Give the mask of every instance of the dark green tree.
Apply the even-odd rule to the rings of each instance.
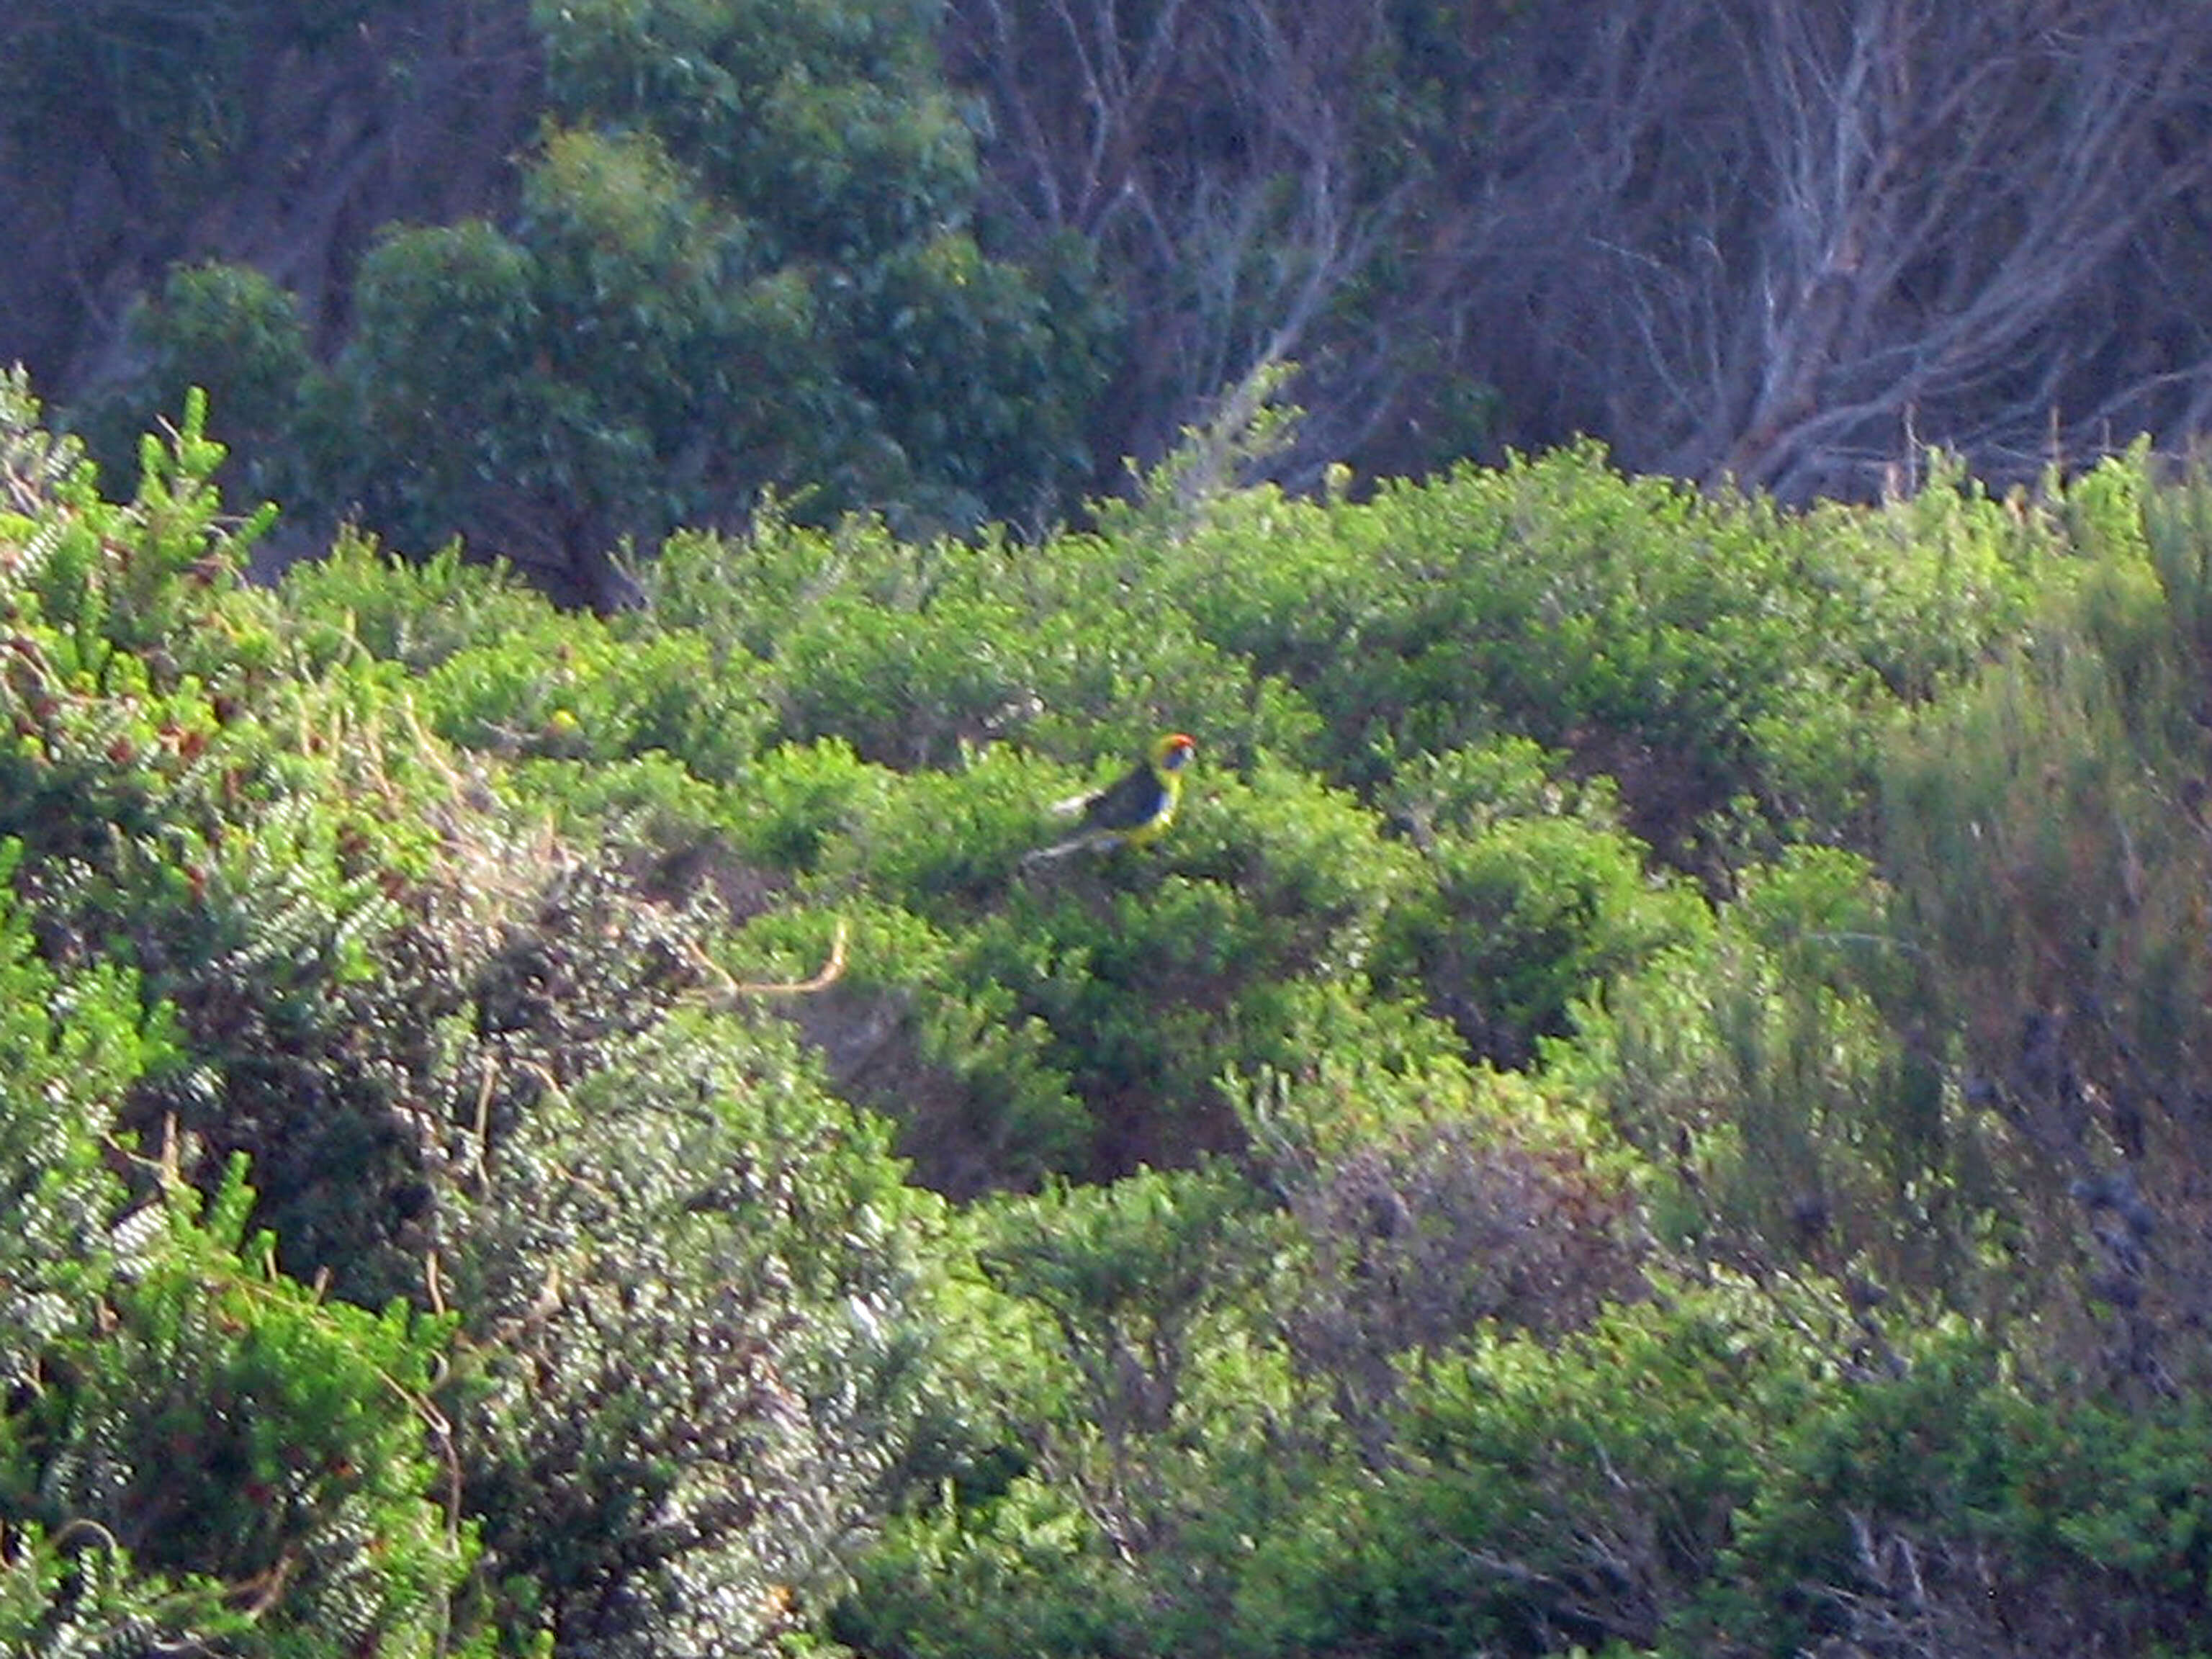
[[[968,125],[938,79],[929,6],[655,3],[543,6],[530,13],[547,75],[544,123],[521,168],[512,210],[453,223],[389,224],[355,270],[344,342],[325,372],[309,368],[302,325],[277,288],[243,268],[209,264],[176,274],[136,315],[141,362],[87,418],[126,464],[128,436],[193,383],[208,386],[250,483],[320,518],[355,517],[418,553],[454,537],[529,569],[563,595],[605,604],[623,590],[609,556],[623,539],[653,544],[678,524],[734,525],[773,487],[811,516],[873,509],[908,527],[969,529],[992,517],[1039,529],[1067,508],[1092,471],[1083,436],[1112,331],[1073,244],[1044,250],[1025,268],[987,252],[973,221],[980,185]]]

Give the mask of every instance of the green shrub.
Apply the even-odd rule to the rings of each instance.
[[[509,567],[465,562],[456,544],[422,560],[402,560],[356,531],[341,532],[325,556],[291,566],[281,584],[284,630],[307,672],[320,672],[334,664],[362,658],[392,664],[412,675],[424,675],[466,647],[492,643],[510,635],[539,635],[551,627],[555,609],[543,593],[523,582]]]
[[[428,1397],[450,1327],[394,1308],[381,1316],[322,1298],[273,1271],[273,1241],[242,1233],[251,1199],[236,1168],[201,1222],[182,1188],[128,1218],[115,1231],[112,1274],[74,1288],[100,1313],[44,1344],[35,1395],[0,1419],[0,1482],[9,1514],[41,1530],[27,1558],[10,1558],[0,1633],[12,1652],[64,1652],[104,1627],[104,1639],[213,1641],[241,1656],[293,1654],[340,1645],[367,1655],[426,1656],[443,1649],[451,1629],[449,1602],[473,1558],[474,1542],[451,1505],[445,1420]]]
[[[1712,934],[1662,951],[1577,1009],[1578,1039],[1548,1050],[1549,1075],[1604,1103],[1620,1131],[1650,1159],[1647,1194],[1661,1236],[1698,1250],[1773,1265],[1808,1261],[1827,1272],[1863,1273],[1873,1283],[1972,1297],[1972,1261],[2002,1233],[2007,1194],[1988,1164],[1990,1124],[1885,1017],[1884,1007],[1914,977],[1910,942],[1899,936],[1888,896],[1863,858],[1827,849],[1800,848],[1773,866],[1749,868]]]
[[[742,538],[675,537],[643,573],[651,614],[665,627],[701,629],[721,653],[743,652],[770,660],[789,736],[843,738],[869,758],[896,768],[954,767],[969,748],[1014,740],[1073,760],[1127,762],[1165,730],[1186,729],[1200,738],[1203,765],[1231,766],[1263,751],[1293,759],[1313,748],[1318,722],[1294,692],[1202,637],[1171,604],[1133,614],[1124,601],[1139,551],[1092,537],[1062,533],[1035,550],[989,536],[971,545],[942,539],[901,543],[879,520],[845,519],[832,531],[808,529],[771,512]]]
[[[1828,1407],[1836,1390],[1815,1340],[1741,1287],[1670,1293],[1603,1315],[1591,1328],[1551,1346],[1528,1336],[1490,1335],[1419,1366],[1408,1378],[1395,1459],[1377,1480],[1317,1492],[1298,1524],[1267,1542],[1246,1609],[1260,1626],[1247,1652],[1331,1652],[1362,1640],[1413,1656],[1480,1651],[1532,1655],[1582,1648],[1657,1651],[1723,1570],[1737,1510],[1753,1497],[1796,1421]]]
[[[1547,1104],[1526,1082],[1491,1073],[1468,1075],[1437,1065],[1409,1076],[1336,1064],[1308,1081],[1273,1075],[1252,1091],[1246,1105],[1257,1177],[1282,1206],[1291,1226],[1267,1300],[1298,1376],[1328,1402],[1331,1452],[1381,1468],[1391,1462],[1403,1388],[1422,1356],[1445,1354],[1489,1329],[1525,1330],[1547,1335],[1583,1327],[1608,1304],[1639,1296],[1646,1245],[1632,1188],[1616,1152]]]
[[[853,1544],[909,1480],[928,1478],[931,1442],[955,1420],[931,1375],[940,1226],[934,1205],[901,1182],[882,1127],[822,1095],[789,1039],[723,1016],[688,1015],[609,1047],[605,1062],[542,1098],[493,1153],[452,1266],[484,1350],[466,1429],[471,1505],[483,1516],[489,1572],[509,1587],[509,1619],[552,1630],[559,1650],[647,1654],[682,1647],[749,1650],[797,1627],[819,1596],[837,1588]]]
[[[814,744],[781,745],[764,753],[745,780],[745,820],[739,832],[744,849],[770,867],[794,872],[816,867],[830,845],[877,818],[894,786],[893,774],[864,761],[845,743],[834,739]]]
[[[15,897],[12,884],[21,862],[19,845],[0,842],[0,1194],[12,1224],[0,1237],[0,1372],[10,1389],[27,1385],[36,1375],[43,1343],[88,1323],[96,1288],[114,1266],[110,1230],[125,1200],[125,1190],[106,1165],[115,1147],[119,1110],[128,1091],[143,1076],[173,1063],[176,1054],[168,1011],[145,1008],[136,975],[118,964],[94,963],[60,972],[39,952],[32,912]]]
[[[2203,1231],[2209,1214],[2194,1173],[2201,1116],[2197,1058],[2212,1045],[2204,1015],[2212,975],[2202,897],[2212,870],[2203,820],[2207,749],[2195,711],[2203,702],[2205,481],[2193,477],[2157,486],[2139,457],[2107,463],[2071,486],[2055,508],[2075,543],[2079,565],[2046,599],[2030,635],[1895,738],[1885,757],[1883,862],[1897,891],[1893,924],[1907,947],[1883,1006],[1981,1119],[1978,1145],[2013,1195],[2014,1247],[2032,1263],[2040,1330],[2074,1368],[2155,1389],[2174,1364],[2196,1372],[2191,1329],[2206,1294],[2203,1274],[2152,1241]]]
[[[1729,1592],[1712,1599],[1717,1622],[1734,1640],[1770,1650],[1824,1640],[1911,1652],[1954,1653],[1994,1645],[2028,1652],[2076,1651],[2087,1629],[2120,1651],[2201,1655],[2212,1540],[2204,1501],[2204,1402],[2200,1395],[2173,1398],[2140,1411],[2105,1401],[2067,1401],[2023,1382],[1984,1334],[1948,1322],[1912,1334],[1888,1375],[1865,1378],[1798,1425],[1756,1498],[1739,1513],[1728,1570]]]
[[[1668,951],[1703,939],[1710,926],[1703,900],[1685,884],[1647,874],[1643,848],[1622,833],[1557,817],[1510,819],[1470,838],[1438,838],[1429,855],[1435,886],[1392,913],[1385,955],[1395,975],[1419,985],[1432,1007],[1450,1019],[1474,1053],[1508,1066],[1526,1065],[1543,1040],[1565,1035],[1576,1000],[1601,996],[1607,984]]]
[[[978,1216],[981,1266],[1014,1310],[992,1371],[970,1387],[1014,1387],[1029,1422],[1020,1473],[952,1488],[900,1525],[866,1563],[834,1628],[866,1651],[914,1656],[1106,1650],[1146,1656],[1212,1650],[1205,1625],[1222,1534],[1250,1520],[1212,1508],[1236,1489],[1224,1473],[1257,1454],[1266,1437],[1254,1414],[1255,1389],[1279,1389],[1282,1370],[1241,1340],[1235,1293],[1255,1273],[1265,1225],[1246,1188],[1225,1169],[1142,1172],[1099,1188],[1053,1183],[1034,1197],[994,1201]],[[1006,1362],[1032,1344],[1043,1364]]]
[[[672,539],[624,613],[564,617],[499,568],[388,562],[362,537],[270,595],[242,586],[197,400],[118,504],[7,381],[0,407],[0,1191],[22,1218],[0,1249],[0,1644],[40,1654],[163,1644],[262,1652],[805,1650],[838,1638],[880,1655],[1869,1652],[2190,1650],[2205,1612],[2194,1068],[2203,1040],[2204,490],[2115,465],[2032,507],[1948,480],[1911,501],[1803,514],[1617,477],[1588,453],[1314,504],[1267,492],[1155,502],[1041,544],[900,540],[882,517]],[[442,246],[527,309],[538,259],[645,305],[599,340],[650,359],[720,234],[689,137],[553,139],[533,248]],[[1174,830],[1151,847],[1030,859],[1066,829],[1049,803],[1110,778],[1165,727],[1200,741]],[[738,13],[601,8],[591,27],[739,28]],[[988,288],[951,231],[930,256]]]
[[[1042,1022],[1018,1012],[1012,992],[955,968],[961,951],[951,936],[908,910],[879,902],[845,901],[830,914],[794,911],[764,915],[746,927],[738,939],[769,981],[804,978],[826,959],[833,927],[844,931],[846,953],[836,982],[788,1006],[794,1021],[822,1053],[836,1090],[846,1098],[884,1114],[899,1126],[898,1145],[922,1185],[963,1199],[995,1188],[1029,1188],[1049,1171],[1085,1168],[1095,1128]]]
[[[904,1185],[879,1129],[824,1097],[787,1034],[672,1011],[717,988],[699,945],[720,904],[602,819],[574,847],[501,805],[502,755],[456,750],[434,728],[535,711],[531,696],[568,696],[624,750],[668,749],[726,779],[750,763],[744,732],[696,723],[730,707],[696,696],[708,648],[696,635],[623,642],[449,564],[416,574],[355,562],[299,586],[311,605],[279,635],[260,597],[233,589],[208,471],[218,457],[191,422],[128,507],[101,504],[69,454],[10,434],[12,466],[50,491],[1,561],[10,654],[0,711],[20,724],[21,843],[8,866],[27,940],[76,968],[50,972],[8,923],[0,969],[37,1006],[81,1017],[64,1036],[20,1015],[0,1055],[33,1085],[74,1068],[51,1121],[11,1102],[3,1136],[40,1270],[18,1282],[26,1338],[6,1349],[8,1375],[37,1396],[0,1417],[9,1510],[40,1531],[10,1534],[1,1600],[45,1647],[96,1629],[233,1643],[238,1651],[425,1653],[459,1640],[727,1647],[796,1630],[868,1526],[961,1431],[928,1380],[940,1277],[930,1200]],[[165,1233],[151,1208],[111,1232],[131,1128],[163,1152],[137,1163],[179,1219]],[[517,646],[462,636],[433,613],[454,595],[529,628]],[[448,1306],[462,1309],[460,1359],[430,1405],[429,1367],[444,1362]],[[460,1423],[427,1492],[427,1431]],[[193,1182],[216,1194],[210,1232],[188,1226]],[[258,1194],[219,1173],[241,1151],[264,1176]],[[362,1311],[396,1295],[441,1316]],[[240,1245],[247,1212],[272,1231]]]
[[[714,663],[702,640],[679,634],[624,638],[594,619],[546,617],[541,627],[463,648],[439,663],[416,687],[426,725],[460,746],[575,760],[607,761],[658,752],[674,757],[701,778],[727,783],[741,775],[768,723],[767,710],[738,665]]]
[[[1833,830],[1857,822],[1871,790],[1872,744],[1840,714],[1929,696],[2025,619],[2028,592],[2056,547],[2051,532],[1942,477],[1920,498],[1879,514],[1843,507],[1792,516],[1759,499],[1695,494],[1662,480],[1623,478],[1587,446],[1487,470],[1384,487],[1366,502],[1293,503],[1261,490],[1218,503],[1173,564],[1178,591],[1203,635],[1299,687],[1327,720],[1331,770],[1362,787],[1376,783],[1390,757],[1446,752],[1506,731],[1573,753],[1579,772],[1606,771],[1619,780],[1631,826],[1667,859],[1698,862],[1705,819],[1742,795],[1784,825],[1807,815]]]

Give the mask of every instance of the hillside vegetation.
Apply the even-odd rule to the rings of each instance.
[[[198,399],[111,493],[15,379],[0,403],[0,1648],[16,1654],[1000,1656],[2203,1654],[2212,1570],[2206,757],[2212,488],[2130,458],[2002,500],[1951,469],[1908,498],[1804,511],[1623,476],[1594,447],[1323,499],[1190,487],[1188,471],[1042,541],[904,539],[871,518],[675,535],[636,574],[644,602],[608,617],[565,613],[498,568],[392,561],[357,535],[269,590],[240,580],[265,520],[219,500]],[[1180,823],[1155,848],[1024,865],[1064,797],[1173,727],[1200,743]]]

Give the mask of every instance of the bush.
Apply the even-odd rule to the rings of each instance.
[[[116,964],[94,964],[59,971],[41,957],[34,932],[34,914],[16,899],[11,884],[21,862],[19,845],[0,842],[0,1188],[12,1221],[0,1244],[0,1376],[12,1390],[34,1382],[45,1343],[87,1324],[97,1288],[114,1269],[112,1227],[126,1200],[125,1189],[107,1167],[123,1100],[141,1078],[173,1063],[176,1054],[168,1010],[144,1006],[137,975]]]
[[[1507,732],[1572,753],[1577,773],[1605,772],[1618,780],[1631,829],[1669,861],[1700,866],[1724,854],[1706,820],[1745,796],[1782,826],[1804,817],[1832,834],[1858,823],[1872,790],[1873,745],[1844,714],[1930,695],[2023,618],[2033,579],[2052,557],[2053,538],[1946,479],[1884,515],[1841,508],[1791,516],[1758,499],[1692,494],[1662,480],[1623,478],[1588,446],[1490,470],[1384,487],[1368,502],[1293,503],[1260,491],[1219,505],[1176,565],[1200,633],[1304,690],[1328,723],[1330,769],[1352,782],[1370,786],[1390,756],[1447,752]]]
[[[1799,848],[1772,866],[1750,868],[1712,936],[1662,951],[1577,1010],[1578,1040],[1549,1049],[1549,1076],[1605,1103],[1617,1128],[1650,1159],[1646,1188],[1654,1225],[1666,1239],[1759,1267],[1810,1264],[1875,1285],[1908,1286],[1978,1300],[1973,1263],[2011,1206],[1988,1163],[1990,1126],[1884,1016],[1884,1005],[1914,975],[1910,943],[1898,935],[1887,893],[1863,859],[1828,849]]]
[[[872,1125],[824,1096],[787,1032],[675,1007],[720,994],[700,942],[722,918],[720,897],[601,817],[574,847],[502,805],[500,744],[471,757],[436,733],[449,720],[477,738],[540,696],[569,699],[623,750],[665,744],[724,779],[750,764],[743,730],[691,722],[707,647],[694,635],[618,647],[596,621],[563,622],[494,577],[350,564],[300,581],[303,612],[277,626],[264,597],[234,586],[235,544],[204,481],[221,455],[190,420],[125,507],[101,503],[68,451],[10,430],[8,476],[43,489],[0,561],[8,638],[0,711],[15,727],[0,975],[67,1029],[19,1014],[0,1035],[5,1189],[23,1200],[29,1243],[0,1450],[12,1530],[0,1603],[40,1651],[137,1632],[261,1650],[425,1653],[472,1641],[660,1650],[763,1643],[802,1625],[869,1526],[962,1431],[927,1377],[949,1246]],[[530,628],[522,653],[460,637],[430,613],[455,596]],[[126,1218],[107,1160],[159,1185],[162,1202]],[[258,1194],[222,1173],[241,1152],[265,1177]],[[133,1128],[162,1153],[134,1160]],[[214,1207],[192,1224],[196,1182]]]
[[[68,1534],[146,1581],[139,1609],[96,1613],[117,1637],[145,1621],[186,1640],[216,1638],[240,1655],[284,1654],[322,1644],[380,1656],[428,1656],[443,1646],[451,1628],[450,1602],[474,1555],[447,1479],[452,1450],[428,1392],[450,1327],[394,1307],[381,1316],[335,1304],[273,1272],[273,1240],[244,1238],[250,1194],[240,1164],[199,1223],[182,1194],[124,1221],[113,1278],[79,1287],[103,1309],[100,1322],[46,1344],[35,1400],[8,1415],[0,1455],[8,1509],[57,1544]],[[48,1604],[7,1635],[13,1652],[82,1635],[75,1593],[96,1590],[97,1573],[62,1572],[49,1581]]]
[[[466,1426],[469,1492],[513,1625],[551,1630],[561,1650],[615,1654],[756,1649],[798,1627],[840,1579],[855,1542],[908,1483],[931,1474],[932,1444],[956,1419],[932,1378],[940,1225],[934,1205],[901,1182],[881,1130],[817,1091],[788,1039],[722,1017],[694,1015],[664,1023],[611,1049],[605,1063],[542,1099],[494,1153],[451,1263],[485,1357]]]
[[[1798,517],[1620,480],[1580,456],[1315,506],[1269,493],[1160,501],[1046,544],[902,542],[875,518],[672,542],[633,611],[563,617],[501,569],[387,562],[364,537],[270,594],[244,586],[196,399],[119,504],[5,382],[0,418],[0,1192],[21,1215],[0,1251],[0,1640],[38,1653],[193,1642],[225,1651],[757,1651],[848,1639],[868,1653],[1505,1653],[2185,1650],[2205,1610],[2194,1072],[2201,1036],[2203,493],[2116,465],[2031,510],[1954,489],[1827,524],[1856,574]],[[1146,848],[1030,859],[1066,830],[1050,811],[1171,725],[1201,742],[1173,831]],[[597,186],[692,176],[668,140],[562,152]],[[695,251],[681,212],[615,195],[585,206],[673,258]],[[1659,788],[1660,745],[1751,796],[1682,817]],[[1698,891],[1631,828],[1668,822]],[[1875,777],[1885,839],[1852,848]],[[2037,580],[2033,636],[1997,644]]]
[[[1596,812],[1572,818],[1547,812],[1500,817],[1473,834],[1433,829],[1423,837],[1431,880],[1417,896],[1395,908],[1384,930],[1382,981],[1418,987],[1439,1014],[1449,1019],[1474,1053],[1504,1066],[1525,1066],[1544,1040],[1566,1035],[1576,1001],[1601,999],[1607,985],[1662,954],[1703,939],[1711,925],[1702,897],[1678,880],[1648,873],[1646,850]]]
[[[1242,1344],[1236,1290],[1252,1275],[1264,1224],[1233,1175],[1215,1170],[1142,1171],[1101,1188],[1054,1184],[1036,1197],[994,1202],[980,1217],[981,1267],[1007,1299],[991,1370],[969,1384],[978,1390],[1013,1389],[1027,1438],[1015,1473],[982,1468],[900,1526],[862,1566],[856,1592],[840,1609],[835,1628],[864,1650],[913,1656],[1091,1650],[1162,1655],[1209,1650],[1205,1620],[1216,1605],[1221,1537],[1255,1518],[1214,1510],[1236,1490],[1229,1472],[1262,1455],[1266,1436],[1252,1419],[1253,1386],[1280,1386],[1280,1368]]]
[[[2197,1372],[2193,1330],[2212,1300],[2212,1282],[2166,1241],[2204,1237],[2212,1222],[2197,1175],[2205,1105],[2195,1059],[2212,1041],[2205,1019],[2212,957],[2199,917],[2209,866],[2202,819],[2207,752],[2197,709],[2205,684],[2204,480],[2154,486],[2142,458],[2107,463],[2072,485],[2057,507],[2081,557],[2074,579],[2050,597],[2033,633],[1892,744],[1884,774],[1885,865],[1897,887],[1896,928],[1910,947],[1884,1006],[1980,1117],[1984,1153],[2014,1192],[2015,1247],[2039,1286],[2039,1323],[2070,1367],[2159,1391],[2176,1368]]]
[[[1325,1399],[1342,1448],[1377,1470],[1393,1462],[1403,1389],[1423,1356],[1447,1354],[1488,1330],[1518,1330],[1549,1336],[1583,1327],[1609,1304],[1638,1297],[1646,1246],[1631,1185],[1606,1146],[1524,1085],[1492,1075],[1468,1078],[1438,1066],[1413,1079],[1332,1071],[1302,1085],[1280,1077],[1254,1091],[1248,1108],[1259,1178],[1279,1200],[1291,1225],[1269,1301],[1283,1340],[1302,1377]]]

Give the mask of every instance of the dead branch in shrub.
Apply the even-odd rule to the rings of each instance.
[[[841,919],[836,924],[830,951],[820,971],[803,981],[769,982],[737,981],[695,944],[686,941],[694,961],[718,981],[713,988],[715,1006],[727,1006],[726,1000],[749,996],[811,994],[826,989],[842,977],[847,963],[848,924]]]

